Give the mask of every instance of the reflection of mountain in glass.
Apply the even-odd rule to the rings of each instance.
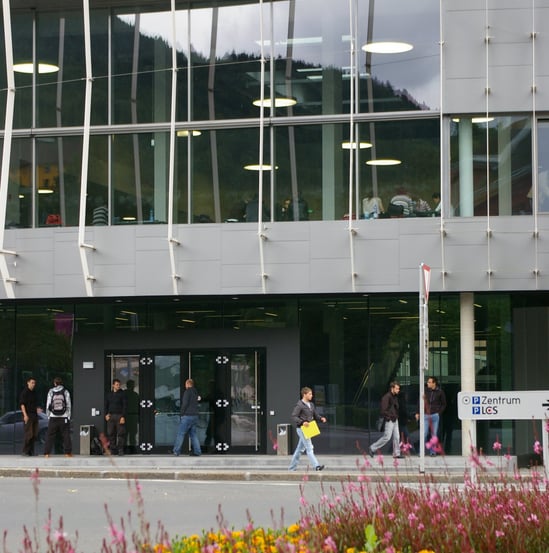
[[[135,32],[135,27],[116,17],[112,20],[112,111],[114,124],[164,122],[170,119],[171,69],[171,49],[163,39]],[[208,59],[194,52],[192,58],[192,77],[193,99],[190,117],[187,111],[187,81],[189,74],[186,55],[177,52],[177,120],[204,120],[257,117],[260,110],[251,103],[260,96],[260,62],[256,53],[234,52],[216,58],[215,66],[211,67]],[[58,17],[44,15],[37,19],[37,58],[60,65],[61,72],[37,76],[39,126],[48,127],[82,125],[85,84],[85,69],[82,19],[80,14],[64,16],[64,28],[61,32]],[[282,115],[308,115],[349,113],[349,71],[330,66],[320,67],[302,61],[277,58],[274,62],[274,90],[276,96],[292,96],[298,101],[293,108],[277,108],[276,113]],[[108,94],[108,28],[107,12],[93,12],[91,32],[93,85],[92,90],[92,124],[106,124],[108,120],[107,106]],[[361,112],[399,111],[425,109],[408,92],[394,89],[390,82],[382,82],[373,77],[371,84],[372,99],[368,97],[368,80],[362,75],[358,92]],[[13,32],[15,61],[33,59],[25,45],[32,44],[32,23],[30,18],[20,19],[15,18]],[[16,84],[18,89],[20,126],[30,126],[28,110],[23,108],[23,101],[32,83],[32,75],[16,74]],[[268,62],[265,68],[265,96],[269,98],[271,69]],[[61,102],[60,114],[52,107]]]

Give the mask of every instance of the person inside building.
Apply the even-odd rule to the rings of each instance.
[[[124,455],[124,448],[126,433],[127,399],[127,395],[121,388],[121,383],[119,379],[115,378],[112,382],[112,391],[107,394],[105,402],[105,419],[107,423],[107,435],[109,442],[109,449],[112,454]]]
[[[135,390],[135,382],[133,379],[129,379],[126,384],[127,407],[126,428],[127,444],[129,453],[137,453],[137,448],[138,425],[139,413],[139,395]]]
[[[371,189],[366,195],[362,202],[363,217],[366,219],[374,219],[379,217],[383,215],[385,211],[382,200],[377,195],[376,197]]]

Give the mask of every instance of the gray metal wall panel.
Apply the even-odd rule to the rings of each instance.
[[[534,237],[534,220],[532,216],[456,218],[444,221],[445,237],[440,233],[440,219],[398,219],[352,222],[357,234],[353,238],[355,281],[353,286],[349,230],[344,222],[308,222],[282,223],[280,232],[276,223],[272,225],[268,239],[263,243],[266,275],[265,293],[295,293],[407,292],[418,290],[417,270],[422,261],[432,266],[432,291],[490,290],[499,289],[533,290],[549,288],[549,215],[538,216],[539,238]],[[178,282],[178,293],[185,295],[263,294],[257,228],[252,224],[237,230],[231,225],[221,224],[176,230],[187,240],[175,249],[176,269],[181,278]],[[87,252],[91,273],[98,279],[93,283],[94,296],[173,295],[173,282],[167,240],[136,227],[107,227],[94,233],[91,241],[98,249]],[[84,296],[84,280],[78,252],[78,234],[76,229],[37,229],[33,231],[12,229],[6,231],[19,254],[12,260],[18,298],[56,298]],[[229,243],[235,254],[217,246]],[[286,228],[294,226],[294,241]],[[493,231],[490,238],[487,233],[488,223]],[[5,289],[0,287],[0,297],[5,297]],[[494,272],[490,279],[487,271],[491,268]]]

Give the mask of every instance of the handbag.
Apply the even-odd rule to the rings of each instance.
[[[378,418],[376,422],[376,428],[378,432],[383,432],[385,427],[385,418],[381,416],[381,417]]]

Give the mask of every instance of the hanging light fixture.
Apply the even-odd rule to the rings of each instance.
[[[276,97],[274,100],[274,107],[277,108],[289,107],[293,106],[297,104],[297,99],[290,97]],[[253,101],[253,105],[257,107],[272,108],[272,102],[271,98],[264,98],[263,100],[257,99]]]
[[[198,130],[189,130],[183,129],[185,130],[178,130],[176,133],[177,137],[187,137],[191,136],[194,137],[199,136],[203,133],[202,132]]]
[[[265,171],[269,171],[273,170],[273,167],[269,164],[265,164],[261,165],[257,164],[249,164],[244,166],[245,171],[246,170],[253,171],[257,171],[261,170]],[[279,166],[275,166],[274,169],[277,170]]]
[[[31,62],[22,62],[13,65],[14,72],[22,73],[27,74],[34,74],[35,64]],[[55,73],[59,71],[59,66],[53,64],[42,62],[38,62],[38,68],[37,73],[42,74]]]
[[[353,150],[357,149],[357,142],[355,141],[351,143],[350,141],[345,141],[341,144],[342,149],[346,149],[348,150],[353,149]],[[372,147],[372,143],[364,141],[360,141],[359,143],[358,141],[358,149],[367,149]]]
[[[366,162],[367,165],[374,166],[389,166],[398,165],[402,163],[401,160],[389,158],[377,158],[379,159],[374,159],[367,161]]]
[[[413,45],[405,42],[397,41],[379,41],[377,42],[371,42],[363,45],[362,50],[369,53],[390,54],[404,53],[413,49]]]

